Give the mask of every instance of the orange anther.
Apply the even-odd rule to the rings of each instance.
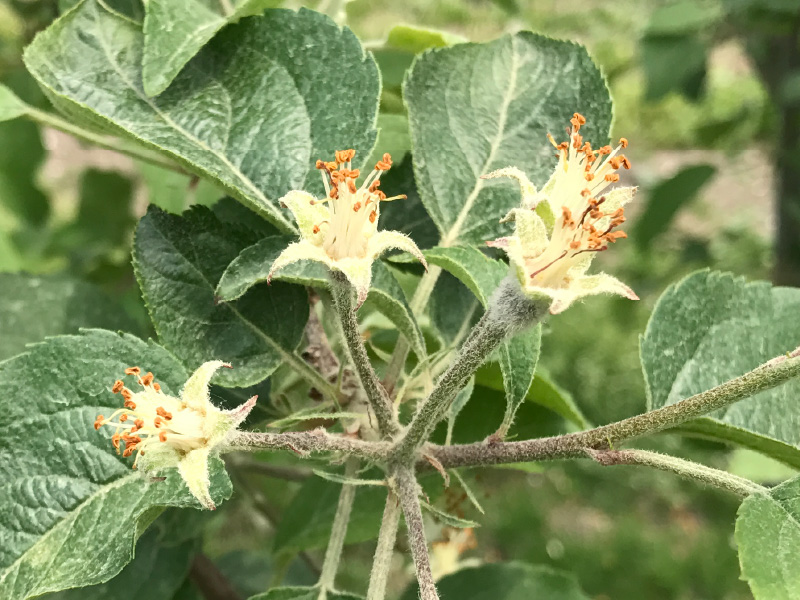
[[[162,442],[166,442],[167,436],[167,432],[165,431],[161,431],[159,434],[159,440]]]
[[[619,169],[621,165],[621,161],[619,157],[610,158],[608,162],[613,169]]]
[[[613,149],[609,146],[607,145],[602,147],[597,150],[597,153],[601,155],[606,155],[611,153]]]
[[[377,190],[380,185],[381,181],[380,179],[376,179],[369,187],[369,192],[373,193]]]
[[[154,379],[154,375],[150,372],[147,373],[147,374],[142,377],[140,381],[141,385],[145,386],[145,387],[150,385],[153,381]]]
[[[117,451],[119,452],[120,444],[120,435],[116,433],[111,437],[112,444]]]
[[[142,419],[137,419],[134,421],[134,425],[138,428],[142,428],[144,425],[144,420]]]
[[[585,198],[591,195],[591,191],[587,188],[585,188],[585,189],[581,191],[581,196]]]
[[[319,225],[314,225],[312,229],[312,233],[314,234],[318,234],[320,232],[320,228]]]
[[[357,190],[355,183],[352,179],[347,179],[347,185],[349,190],[351,194],[355,194]]]
[[[315,168],[318,169],[323,170],[321,169],[326,169],[326,163],[323,161],[318,159],[315,164]]]
[[[124,372],[126,375],[138,375],[141,371],[139,367],[133,366],[135,367],[130,367],[125,369]]]
[[[360,202],[356,202],[355,204],[354,202],[352,209],[353,207],[354,212],[358,212],[361,208],[362,206]]]
[[[154,420],[154,427],[158,428],[163,422],[162,418],[160,416],[156,416]]]
[[[121,422],[125,422],[128,420],[128,416],[127,414],[123,414],[119,417],[119,421]]]
[[[585,173],[584,178],[585,176],[586,181],[592,181],[594,178],[594,174],[592,173]]]
[[[377,217],[377,212],[374,210],[370,213],[369,218],[369,219],[371,223],[375,223],[375,221]]]
[[[624,156],[621,156],[620,158],[622,165],[625,169],[629,169],[631,168],[631,164],[628,158]]]
[[[128,389],[123,387],[122,391],[121,389],[121,394],[124,400],[130,400],[132,397],[132,392]]]
[[[159,383],[155,382],[154,382],[152,387],[156,392],[160,392],[161,391],[161,387]]]
[[[623,148],[627,148],[628,146],[628,142],[627,138],[622,137],[621,139],[620,137],[619,143],[622,147]]]
[[[136,405],[133,401],[129,400],[128,400],[124,403],[124,407],[129,409],[130,410],[136,410]]]
[[[102,426],[104,419],[104,417],[101,413],[99,416],[98,414],[94,423],[94,429],[97,430]]]
[[[619,175],[615,173],[610,173],[612,174],[608,174],[605,176],[605,180],[609,182],[615,182],[619,181]]]
[[[112,388],[111,389],[112,393],[116,394],[122,391],[124,387],[124,383],[120,380],[116,380]]]
[[[162,407],[157,407],[156,412],[158,416],[160,416],[166,420],[171,420],[172,418],[172,414],[168,412]]]
[[[575,240],[569,243],[570,248],[574,250],[578,249],[580,246],[581,245],[579,241]]]

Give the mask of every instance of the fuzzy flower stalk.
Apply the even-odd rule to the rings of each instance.
[[[205,508],[213,510],[215,506],[209,491],[209,459],[222,448],[227,440],[233,435],[255,405],[257,397],[253,397],[234,410],[222,411],[210,402],[209,383],[218,368],[231,366],[220,361],[209,361],[200,366],[186,382],[179,396],[175,397],[166,394],[150,372],[143,374],[139,366],[125,369],[125,375],[134,377],[141,390],[135,392],[126,387],[122,379],[116,381],[110,391],[123,397],[123,407],[109,416],[98,415],[94,425],[96,431],[105,425],[113,430],[111,441],[115,449],[125,457],[136,455],[132,466],[148,476],[154,476],[168,469],[177,468],[190,491]]]
[[[385,154],[359,186],[355,183],[360,176],[360,170],[351,168],[355,150],[336,151],[334,162],[317,161],[316,167],[321,173],[327,197],[319,199],[304,191],[290,191],[280,202],[291,211],[299,227],[301,239],[289,245],[276,259],[270,269],[268,280],[283,267],[300,260],[311,260],[323,263],[332,271],[341,272],[357,291],[358,306],[365,300],[370,287],[372,263],[385,252],[391,249],[398,249],[411,253],[427,267],[426,261],[418,247],[408,236],[396,231],[377,231],[381,203],[406,198],[405,194],[388,198],[379,188],[381,175],[390,169],[392,162],[389,154]]]
[[[501,248],[508,254],[511,266],[525,294],[532,298],[549,298],[551,314],[561,313],[582,297],[608,293],[620,295],[638,301],[638,297],[626,284],[607,274],[586,275],[594,256],[627,235],[618,228],[625,220],[624,207],[633,197],[636,190],[632,187],[608,188],[619,180],[618,169],[631,167],[630,161],[621,152],[629,143],[623,137],[616,148],[604,146],[594,150],[589,142],[584,140],[579,131],[586,121],[582,115],[575,113],[568,129],[569,141],[558,143],[548,133],[548,138],[557,150],[558,165],[544,188],[539,192],[520,169],[509,167],[487,174],[485,178],[509,177],[519,182],[522,194],[521,206],[510,211],[503,221],[515,221],[515,235],[487,242],[489,246]]]

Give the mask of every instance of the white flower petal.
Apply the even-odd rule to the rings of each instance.
[[[367,244],[367,255],[372,260],[376,259],[386,251],[394,249],[402,250],[411,254],[420,261],[427,270],[428,266],[425,257],[411,238],[401,232],[395,231],[381,231],[370,237]]]
[[[333,269],[342,272],[356,290],[357,294],[357,308],[361,306],[366,299],[370,288],[371,278],[371,270],[373,261],[369,258],[346,258],[334,261],[331,267]]]
[[[306,192],[295,190],[288,193],[280,200],[281,204],[286,206],[292,213],[296,221],[301,234],[302,238],[317,242],[321,240],[323,235],[321,231],[315,234],[313,231],[315,225],[319,225],[321,222],[329,219],[329,210],[326,204],[317,200],[310,194]]]
[[[323,263],[331,269],[334,262],[321,247],[317,246],[306,240],[301,241],[290,244],[277,258],[273,263],[268,274],[267,281],[269,282],[277,271],[290,264],[303,260],[312,260]]]
[[[210,381],[217,370],[223,367],[231,368],[231,365],[222,361],[209,361],[202,364],[190,377],[186,382],[181,392],[181,400],[194,410],[203,411],[210,407],[216,410],[210,400],[209,387]]]
[[[568,287],[561,290],[554,290],[554,301],[550,309],[551,314],[557,314],[564,311],[573,303],[583,297],[602,294],[616,294],[632,300],[638,300],[639,298],[632,289],[616,278],[604,273],[577,278]]]
[[[210,454],[209,447],[205,446],[188,452],[179,460],[178,465],[179,473],[192,494],[206,509],[215,510],[216,506],[211,497],[209,489],[210,485],[208,469],[208,463]]]

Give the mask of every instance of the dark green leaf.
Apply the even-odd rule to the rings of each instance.
[[[748,582],[756,600],[794,600],[800,593],[800,478],[796,478],[770,490],[768,494],[755,494],[747,498],[740,507],[736,523],[736,536],[743,579]]]
[[[767,282],[746,283],[743,279],[725,273],[702,271],[693,274],[667,289],[656,306],[641,342],[641,357],[647,386],[648,406],[650,410],[671,404],[743,374],[775,357],[795,349],[800,341],[800,322],[796,317],[800,308],[800,290],[770,286]],[[688,429],[749,446],[795,465],[800,465],[800,430],[796,425],[800,413],[795,399],[800,392],[800,382],[795,380],[736,403],[688,425]]]
[[[546,567],[513,562],[490,564],[473,568],[464,569],[443,578],[436,584],[441,598],[445,600],[462,598],[472,600],[589,600],[573,575]],[[417,585],[412,585],[403,593],[402,600],[416,600],[418,592]]]
[[[110,432],[95,431],[92,424],[97,414],[109,414],[119,407],[120,400],[109,389],[127,366],[140,365],[156,373],[165,391],[176,395],[189,375],[173,356],[158,346],[133,337],[93,329],[78,336],[55,337],[31,348],[27,353],[0,364],[0,584],[0,597],[22,600],[48,592],[101,583],[116,575],[131,560],[134,540],[164,506],[198,506],[176,471],[167,474],[166,480],[150,483],[131,468],[132,458],[117,457],[110,442]],[[230,483],[220,461],[215,461],[212,472],[212,495],[217,502],[231,495]]]
[[[524,170],[535,183],[543,185],[556,163],[545,134],[562,131],[575,110],[588,118],[585,136],[595,147],[606,143],[611,119],[611,102],[602,76],[581,46],[555,40],[526,31],[485,44],[462,44],[448,48],[434,49],[418,57],[406,82],[404,92],[409,111],[415,171],[421,197],[441,233],[443,245],[458,243],[481,243],[503,231],[497,221],[519,202],[518,185],[499,183],[489,185],[480,177],[493,170],[514,165]]]
[[[68,590],[42,596],[43,600],[143,600],[171,600],[186,578],[192,560],[199,546],[196,539],[175,543],[171,538],[173,531],[164,528],[160,518],[137,542],[134,558],[117,576],[105,583],[93,586]]]
[[[682,37],[645,37],[642,42],[642,58],[646,81],[646,100],[655,101],[672,92],[681,93],[691,99],[699,98],[706,75],[707,48],[703,42],[693,35],[687,35]]]
[[[681,209],[693,200],[703,186],[712,178],[716,171],[715,167],[708,165],[694,165],[685,168],[672,177],[660,183],[652,189],[648,196],[646,205],[635,223],[632,236],[640,249],[647,249],[656,237],[668,230],[673,219]]]
[[[379,92],[378,69],[353,34],[322,15],[309,11],[270,10],[264,17],[251,17],[224,29],[186,66],[167,91],[152,100],[141,88],[142,32],[135,24],[106,10],[98,0],[85,0],[36,37],[25,53],[26,64],[60,110],[117,134],[131,137],[176,159],[192,171],[209,178],[287,231],[295,229],[276,201],[289,190],[305,187],[317,193],[323,189],[319,175],[312,167],[317,158],[330,158],[337,149],[354,147],[365,160],[375,142],[375,117]],[[347,72],[347,85],[342,85],[341,72]]]
[[[134,332],[138,331],[137,325],[125,315],[121,307],[96,286],[78,280],[60,276],[40,276],[0,273],[0,361],[22,352],[27,344],[42,341],[45,337],[63,334],[77,333],[79,328],[93,327]]]
[[[244,229],[223,224],[207,208],[195,207],[183,216],[170,215],[152,206],[139,225],[134,244],[134,265],[139,283],[160,340],[192,370],[207,360],[217,359],[231,362],[235,367],[214,379],[217,384],[239,387],[255,384],[268,376],[293,353],[300,340],[308,315],[307,295],[301,287],[280,283],[258,285],[235,302],[219,303],[214,291],[227,265],[256,240],[258,236]]]
[[[163,92],[188,62],[222,27],[247,15],[254,14],[279,5],[281,0],[241,0],[231,3],[231,14],[223,14],[221,3],[216,1],[210,3],[199,0],[148,0],[145,6],[143,66],[143,89],[150,96],[155,96]]]
[[[239,298],[253,286],[266,281],[271,265],[278,256],[294,239],[287,236],[273,236],[262,239],[257,243],[244,249],[231,263],[224,272],[215,293],[221,300],[230,301]],[[387,267],[380,260],[373,263],[373,278],[367,301],[393,322],[401,333],[407,337],[418,356],[425,356],[425,347],[422,335],[401,288]],[[303,261],[283,270],[275,279],[316,287],[328,287],[327,269],[318,263]]]

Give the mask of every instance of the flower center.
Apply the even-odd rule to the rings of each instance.
[[[121,394],[124,400],[124,408],[116,410],[108,419],[99,414],[94,424],[96,431],[102,426],[109,426],[115,430],[111,440],[118,454],[122,452],[122,457],[128,457],[137,452],[132,468],[136,468],[139,457],[145,455],[146,450],[159,444],[165,444],[182,453],[201,447],[206,441],[203,432],[204,414],[189,407],[180,400],[165,394],[150,372],[142,376],[140,367],[131,367],[125,370],[125,374],[135,376],[143,391],[133,392],[125,386],[123,380],[117,380],[112,388],[112,392]]]
[[[379,203],[407,197],[400,195],[389,198],[379,189],[381,175],[390,169],[392,162],[391,157],[387,152],[360,185],[356,187],[356,181],[360,174],[359,169],[352,169],[352,161],[356,150],[350,149],[335,152],[335,162],[317,161],[316,166],[321,172],[326,192],[326,198],[317,202],[327,202],[329,213],[328,219],[314,225],[313,233],[323,233],[322,245],[327,254],[334,260],[346,258],[365,258],[367,249],[367,240],[377,231],[377,221],[379,214]]]
[[[526,260],[526,269],[536,285],[555,287],[568,283],[568,270],[576,264],[579,255],[589,252],[599,252],[608,249],[609,244],[627,237],[626,232],[616,229],[626,220],[623,206],[609,207],[604,192],[609,186],[620,180],[617,171],[621,168],[630,169],[632,163],[620,151],[628,146],[626,138],[621,138],[617,147],[605,146],[593,151],[590,143],[583,140],[580,130],[587,120],[577,112],[571,119],[572,127],[567,129],[570,141],[557,143],[549,133],[548,138],[557,150],[559,161],[552,188],[548,193],[551,203],[562,202],[561,214],[557,217],[548,248],[540,255]]]

